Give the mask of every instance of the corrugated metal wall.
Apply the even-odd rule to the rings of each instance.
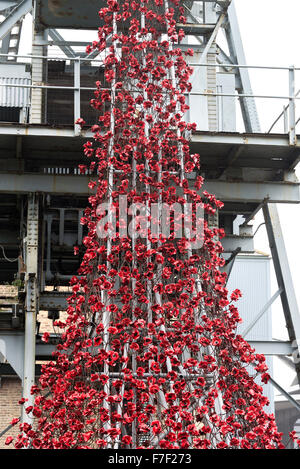
[[[8,86],[12,84],[23,85],[31,85],[31,80],[27,78],[8,78],[0,76],[0,106],[5,107],[16,107],[18,108],[29,107],[30,103],[30,88],[14,87]]]
[[[0,106],[3,107],[18,108],[22,108],[29,107],[30,103],[30,90],[31,89],[27,88],[8,86],[13,84],[18,85],[30,85],[31,83],[30,72],[26,71],[26,64],[0,64]]]
[[[270,258],[267,256],[252,255],[246,256],[238,256],[233,267],[228,283],[228,288],[230,292],[237,288],[242,291],[243,297],[237,302],[238,310],[244,322],[237,328],[240,334],[262,309],[271,297],[270,274]],[[272,312],[270,308],[247,335],[245,340],[272,340]],[[274,412],[274,390],[271,384],[263,385],[265,394],[270,399],[270,406],[267,408],[268,412]],[[273,358],[267,356],[267,364],[270,370],[270,374],[272,375]],[[257,384],[262,385],[260,378]]]

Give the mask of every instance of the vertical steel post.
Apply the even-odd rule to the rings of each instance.
[[[300,316],[292,278],[289,266],[288,259],[276,204],[263,204],[263,210],[266,227],[276,275],[278,286],[281,290],[281,298],[282,306],[285,317],[289,338],[295,351],[293,355],[294,362],[299,382],[300,382],[300,364],[299,360],[300,336]]]
[[[81,129],[80,125],[76,124],[77,118],[78,120],[81,116],[80,117],[81,112],[80,99],[80,81],[81,66],[80,57],[78,57],[74,62],[74,132],[75,136],[79,135],[81,130]]]
[[[284,126],[284,133],[287,134],[289,133],[289,124],[288,113],[287,106],[284,106],[283,110]]]
[[[40,45],[42,43],[47,39],[47,35],[46,31],[38,32],[34,30],[33,36],[32,55],[38,57],[33,57],[32,60],[31,66],[32,85],[45,85],[45,70],[44,59],[39,57],[46,55],[46,46]],[[45,98],[47,91],[40,88],[31,88],[30,124],[42,124],[45,119],[45,102]]]
[[[295,68],[296,67],[293,66],[289,67],[289,141],[290,145],[296,145],[297,141],[296,130],[296,117],[295,94]]]
[[[35,194],[30,194],[28,198],[27,231],[26,264],[26,273],[25,282],[26,296],[25,327],[24,367],[23,386],[23,397],[27,400],[26,407],[34,405],[34,397],[30,392],[31,388],[35,381],[35,353],[36,331],[36,319],[38,308],[38,289],[37,285],[38,263],[38,246],[39,224],[39,219],[38,196]],[[21,421],[31,423],[32,419],[23,409]]]
[[[244,50],[239,27],[234,1],[232,1],[228,9],[228,22],[225,29],[228,45],[230,53],[230,57],[235,63],[245,65],[246,61]],[[254,96],[250,98],[241,98],[240,101],[242,114],[246,132],[257,133],[261,131],[256,105]],[[248,68],[239,68],[235,71],[240,81],[240,85],[242,93],[251,95],[253,94],[250,79]]]

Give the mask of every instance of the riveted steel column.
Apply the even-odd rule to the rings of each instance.
[[[34,397],[30,392],[32,386],[35,382],[35,354],[36,332],[36,319],[38,308],[38,284],[37,280],[38,268],[38,247],[39,219],[38,196],[34,194],[29,194],[28,199],[27,226],[26,259],[26,267],[25,288],[26,292],[25,313],[25,336],[24,359],[23,395],[27,400],[25,407],[34,405]],[[21,421],[31,423],[32,419],[23,409]]]

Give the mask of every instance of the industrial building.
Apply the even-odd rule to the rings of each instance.
[[[48,360],[60,337],[52,328],[52,321],[65,313],[70,279],[79,267],[78,258],[73,255],[75,245],[81,248],[84,232],[80,220],[87,205],[89,174],[80,174],[78,167],[83,157],[82,145],[93,136],[88,127],[94,124],[97,116],[89,104],[96,82],[103,76],[103,63],[95,51],[87,55],[85,51],[87,30],[90,37],[99,26],[98,10],[105,2],[98,0],[21,0],[0,0],[0,41],[0,352],[0,448],[11,418],[19,415],[20,409],[17,403],[22,394],[31,400],[30,389],[40,371],[41,363]],[[194,57],[188,57],[194,70],[191,93],[185,97],[190,107],[185,119],[198,125],[191,137],[190,150],[201,155],[201,170],[205,178],[205,189],[224,202],[224,208],[209,220],[210,227],[223,227],[227,233],[223,243],[230,288],[242,288],[244,295],[240,308],[244,322],[239,331],[259,353],[266,354],[272,375],[272,356],[278,356],[295,370],[299,388],[300,370],[299,354],[300,334],[300,318],[277,209],[277,204],[300,204],[299,183],[295,175],[295,169],[300,159],[300,148],[297,137],[295,67],[283,67],[289,88],[288,96],[278,96],[286,106],[280,117],[274,116],[275,125],[267,134],[261,131],[256,102],[260,97],[253,94],[233,0],[188,1],[184,2],[188,21],[186,25],[177,24],[187,33],[181,48],[194,48]],[[283,403],[278,404],[278,422],[285,421],[284,409],[290,416],[284,432],[300,427],[300,405],[295,394],[290,394],[272,378],[266,388],[271,410],[275,410],[273,386],[283,394]],[[273,259],[255,252],[252,220],[260,210],[263,214]],[[271,304],[280,296],[289,338],[286,342],[272,339]],[[278,286],[275,296],[270,294],[270,265],[273,261]],[[25,21],[32,21],[32,37],[23,34]],[[41,341],[42,332],[50,331],[50,341],[46,344]],[[218,39],[221,32],[226,39],[226,49],[220,46]],[[88,125],[82,128],[74,122],[82,116]],[[242,121],[243,130],[238,129],[239,115]],[[280,131],[273,131],[282,123]]]

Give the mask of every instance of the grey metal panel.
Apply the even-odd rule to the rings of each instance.
[[[195,96],[187,95],[186,99],[188,104],[190,108],[186,114],[186,120],[197,124],[197,130],[209,130],[208,117],[208,97],[199,95]],[[207,89],[207,70],[203,67],[194,67],[194,71],[190,81],[191,81],[194,92],[204,93]],[[198,50],[194,51],[194,56],[189,59],[196,64],[200,59],[202,53],[203,47]]]
[[[236,132],[236,100],[234,97],[230,97],[218,96],[218,132]],[[234,94],[235,90],[235,75],[232,73],[222,73],[218,72],[217,75],[217,93],[226,94]]]
[[[254,240],[252,236],[244,236],[230,235],[226,235],[226,237],[221,240],[222,245],[224,249],[224,252],[234,252],[237,248],[241,248],[241,252],[246,253],[253,253],[254,251]]]
[[[285,177],[283,170],[289,171],[290,166],[300,157],[300,146],[295,149],[289,145],[288,135],[269,134],[254,135],[234,133],[198,132],[192,133],[190,145],[191,151],[201,155],[201,167],[205,172],[208,168],[215,172],[227,167],[228,156],[229,152],[241,146],[242,150],[239,156],[233,164],[234,168],[241,169],[242,173],[234,176],[234,179],[252,181],[267,181],[278,180],[278,176]],[[10,159],[15,154],[16,138],[24,136],[22,144],[22,152],[25,158],[33,159],[46,160],[50,166],[61,166],[61,162],[78,160],[82,161],[82,145],[85,140],[92,137],[91,131],[83,131],[79,137],[74,137],[74,129],[66,126],[54,128],[40,125],[16,125],[0,123],[0,158]],[[208,179],[219,178],[218,175],[206,175]],[[293,171],[288,175],[294,175]],[[283,172],[279,175],[278,170]]]
[[[36,10],[36,27],[40,29],[49,28],[59,28],[84,29],[97,29],[102,25],[98,15],[98,11],[107,5],[105,0],[35,0]],[[189,0],[186,0],[185,3],[188,7],[192,6],[193,1]]]
[[[238,202],[254,202],[261,203],[267,196],[270,202],[279,203],[300,203],[299,184],[287,183],[255,183],[216,181],[206,181],[202,188],[214,194],[223,201]],[[59,194],[82,195],[84,196],[93,193],[88,188],[88,182],[94,177],[80,176],[37,174],[10,174],[0,173],[0,193],[22,193],[35,192]]]
[[[268,356],[268,355],[285,356],[290,355],[292,354],[294,350],[292,347],[290,342],[276,341],[270,341],[252,340],[248,340],[249,344],[255,349],[257,353],[262,354]]]
[[[1,333],[0,336],[0,354],[10,363],[12,367],[20,378],[23,379],[23,374],[24,366],[23,362],[24,350],[24,334],[5,334]]]
[[[83,2],[80,0],[38,0],[35,2],[36,8],[36,26],[41,29],[48,28],[97,29],[100,25],[98,11],[106,5],[106,1],[102,0],[86,0]]]
[[[0,102],[0,106],[5,107],[19,107],[17,108],[29,107],[30,103],[29,94],[30,92],[28,88],[16,88],[10,85],[18,84],[19,85],[31,85],[31,80],[27,78],[5,78],[0,76]],[[1,86],[2,84],[6,86]]]
[[[30,89],[25,87],[25,88],[14,87],[8,85],[23,85],[27,86],[31,84],[30,72],[26,72],[26,65],[20,64],[0,64],[0,106],[5,107],[17,107],[21,108],[25,107],[29,107],[30,103]]]
[[[239,331],[244,329],[264,306],[271,297],[270,290],[270,258],[262,256],[238,256],[233,267],[228,283],[229,291],[237,287],[242,291],[243,296],[238,303],[238,307],[243,320],[243,325],[239,327]],[[265,314],[247,335],[247,339],[252,340],[268,340],[272,339],[271,308]]]
[[[239,333],[244,329],[264,306],[271,297],[270,278],[270,258],[266,256],[253,256],[238,256],[233,267],[227,286],[230,292],[238,287],[242,292],[243,296],[237,304],[239,312],[243,322],[238,328]],[[253,341],[268,341],[272,339],[272,323],[271,308],[265,314],[247,335],[246,340]],[[271,402],[271,411],[274,411],[274,394],[272,385],[268,384],[263,386],[265,394]],[[266,361],[271,373],[273,364],[271,357],[267,357]],[[262,385],[259,379],[257,384]]]

